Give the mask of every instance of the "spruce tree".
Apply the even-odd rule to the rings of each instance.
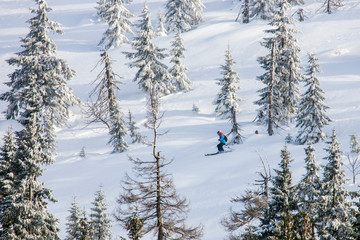
[[[12,89],[0,95],[0,99],[9,103],[6,112],[6,119],[15,119],[20,122],[23,126],[27,126],[29,117],[33,112],[38,112],[38,124],[41,129],[37,132],[43,139],[40,140],[44,151],[48,158],[45,162],[50,163],[54,162],[55,142],[55,135],[54,126],[63,126],[70,113],[70,107],[80,102],[72,93],[70,88],[66,86],[67,81],[73,77],[75,72],[70,68],[65,60],[56,57],[56,45],[48,35],[52,33],[62,33],[60,24],[49,19],[47,14],[52,10],[48,6],[45,0],[35,0],[38,8],[30,10],[34,16],[28,22],[30,25],[30,31],[26,36],[21,39],[23,51],[16,53],[16,56],[7,60],[8,64],[17,68],[13,73],[9,75],[10,82],[4,83]]]
[[[105,195],[104,191],[102,190],[102,186],[100,186],[100,189],[95,193],[95,197],[93,202],[92,203],[93,207],[91,208],[91,212],[90,216],[93,229],[94,233],[94,239],[99,240],[104,240],[111,239],[111,235],[112,235],[110,228],[111,228],[111,222],[109,214],[107,212],[107,207]]]
[[[135,83],[137,81],[140,87],[144,92],[149,93],[151,86],[162,95],[167,95],[174,92],[175,88],[171,82],[171,76],[166,65],[159,61],[168,56],[164,53],[165,49],[158,48],[152,41],[154,34],[150,19],[150,13],[147,5],[145,2],[144,8],[140,17],[141,18],[139,22],[136,26],[138,27],[137,35],[131,43],[132,47],[136,52],[125,52],[127,58],[134,60],[134,61],[128,65],[132,68],[139,68],[134,78]]]
[[[342,6],[343,6],[342,1],[343,0],[325,0],[323,6],[322,6],[324,9],[325,13],[332,14],[334,10],[334,8],[338,8]]]
[[[186,92],[192,89],[192,83],[185,73],[188,69],[187,68],[182,61],[181,58],[185,58],[184,53],[186,49],[184,48],[183,41],[180,30],[176,35],[174,41],[172,41],[172,47],[173,47],[170,52],[172,56],[172,58],[170,62],[174,64],[172,68],[169,71],[173,78],[173,85],[176,87],[177,91],[184,91]]]
[[[304,1],[302,0],[288,0],[288,2],[292,5],[299,5],[304,4]]]
[[[13,230],[11,223],[13,221],[11,214],[12,207],[14,203],[13,200],[15,190],[16,178],[16,168],[15,160],[16,148],[15,137],[12,131],[13,130],[9,130],[3,138],[3,145],[0,149],[0,213],[1,211],[0,220],[0,239],[16,239],[12,232]]]
[[[75,197],[74,197],[73,201],[69,210],[70,214],[67,218],[67,224],[66,222],[67,227],[66,229],[67,235],[66,240],[80,240],[82,235],[82,228],[81,223],[82,213],[79,207]]]
[[[274,170],[276,174],[272,181],[272,185],[273,185],[270,189],[269,204],[267,212],[268,222],[263,221],[266,219],[263,219],[261,223],[262,235],[263,239],[274,239],[291,240],[296,239],[296,232],[294,228],[294,224],[295,220],[294,216],[294,212],[296,209],[296,203],[294,198],[295,194],[295,188],[292,184],[292,176],[290,168],[290,164],[293,160],[291,158],[286,146],[281,152],[281,161],[279,164],[280,170]]]
[[[238,102],[242,101],[237,95],[237,91],[241,88],[239,87],[240,79],[237,74],[233,69],[235,62],[232,57],[229,45],[225,55],[225,64],[221,66],[223,78],[219,79],[217,84],[221,86],[221,89],[216,98],[214,102],[216,106],[215,112],[217,113],[217,116],[227,119],[232,123],[232,128],[230,133],[232,133],[232,138],[231,143],[238,144],[243,142],[242,137],[240,133],[241,130],[237,121],[236,115],[240,112]]]
[[[10,229],[11,235],[6,239],[37,239],[41,240],[52,239],[60,239],[57,235],[59,230],[57,227],[58,221],[53,215],[48,212],[47,207],[48,202],[56,202],[51,194],[51,190],[45,188],[43,183],[38,180],[43,173],[42,165],[47,159],[43,150],[38,132],[40,128],[38,125],[39,114],[33,112],[28,119],[28,123],[23,130],[16,132],[16,142],[17,150],[14,159],[13,173],[14,179],[14,186],[11,195],[10,207],[5,217],[8,221],[3,225]]]
[[[258,61],[266,71],[266,73],[257,78],[267,86],[259,91],[261,99],[256,102],[260,107],[257,118],[259,123],[268,125],[268,134],[272,136],[274,132],[273,128],[286,124],[295,116],[299,99],[299,90],[298,85],[302,78],[299,56],[299,48],[293,35],[296,31],[288,26],[293,23],[292,19],[286,16],[286,11],[289,6],[285,0],[281,0],[278,5],[279,9],[275,14],[269,25],[275,27],[264,32],[271,34],[271,36],[264,39],[263,46],[270,49],[271,53],[265,57],[260,57]]]
[[[91,240],[95,239],[93,228],[93,224],[87,220],[86,214],[85,210],[82,211],[79,209],[75,196],[71,207],[69,211],[70,212],[70,216],[68,216],[67,229],[67,235],[66,240]]]
[[[97,13],[98,21],[101,22],[107,22],[107,19],[105,19],[109,16],[106,13],[111,6],[111,0],[100,0],[97,2],[97,6],[95,6],[96,11],[97,9]]]
[[[122,113],[115,94],[118,89],[118,84],[121,82],[118,80],[119,76],[115,74],[112,68],[112,60],[105,50],[100,54],[101,58],[100,62],[104,67],[99,74],[96,79],[98,82],[96,86],[90,94],[90,98],[92,97],[96,97],[95,101],[89,104],[87,112],[90,122],[103,122],[108,127],[110,136],[109,144],[113,146],[114,152],[122,152],[127,150],[127,144],[123,137],[127,134],[126,125],[123,119],[123,113]]]
[[[317,220],[318,204],[321,185],[321,180],[318,174],[320,167],[316,164],[315,155],[315,151],[314,147],[310,144],[305,150],[306,156],[305,161],[306,167],[306,172],[300,182],[298,183],[297,188],[296,197],[298,204],[299,211],[297,217],[297,223],[298,231],[302,239],[315,239],[315,228]],[[304,224],[307,222],[308,220],[308,224]]]
[[[253,0],[251,6],[251,18],[255,18],[263,20],[267,20],[271,19],[275,11],[276,0]]]
[[[126,230],[128,231],[128,235],[130,240],[140,240],[143,235],[144,222],[143,220],[139,218],[138,212],[137,208],[133,213],[134,214],[130,216],[125,224]]]
[[[129,19],[134,16],[128,11],[124,5],[123,0],[112,0],[108,3],[104,3],[107,8],[105,6],[103,12],[99,13],[101,17],[108,25],[108,29],[107,29],[98,45],[103,47],[107,50],[114,47],[115,48],[119,47],[121,44],[129,42],[128,37],[127,39],[126,34],[133,34],[131,27],[133,25]]]
[[[352,228],[352,224],[354,217],[352,214],[352,204],[348,201],[349,192],[345,187],[346,179],[345,172],[341,168],[343,165],[341,158],[341,154],[340,145],[337,139],[336,133],[334,129],[325,149],[328,155],[324,158],[327,162],[327,163],[323,171],[323,178],[321,184],[322,185],[320,193],[320,203],[317,228],[318,234],[320,240],[330,239],[334,239],[338,240],[343,239],[354,239],[353,236],[354,232]]]
[[[148,112],[146,125],[153,133],[153,141],[149,143],[152,147],[152,159],[147,160],[135,159],[130,157],[130,161],[134,164],[134,171],[136,178],[131,178],[128,174],[122,184],[124,192],[120,196],[117,201],[119,205],[116,215],[116,219],[126,228],[128,225],[128,219],[133,215],[134,211],[138,210],[139,218],[145,221],[143,232],[145,234],[151,232],[156,235],[158,240],[173,239],[199,239],[202,235],[200,227],[189,227],[185,226],[186,216],[189,209],[187,200],[177,194],[171,175],[167,173],[164,168],[171,163],[164,158],[157,149],[158,135],[159,128],[161,121],[161,116],[159,110],[159,97],[157,92],[151,89],[147,107]]]
[[[261,107],[257,111],[257,122],[263,125],[267,125],[267,131],[270,137],[274,134],[274,129],[282,125],[283,124],[282,111],[282,102],[280,96],[279,81],[279,77],[275,70],[278,69],[277,53],[278,55],[276,40],[272,38],[265,38],[262,44],[264,46],[270,50],[270,52],[267,56],[258,58],[258,61],[265,70],[266,72],[262,75],[256,78],[263,83],[264,83],[265,87],[257,91],[260,93],[260,99],[254,102]]]
[[[132,143],[139,143],[143,141],[142,137],[139,132],[139,127],[136,126],[136,123],[133,115],[129,109],[128,114],[128,126],[129,134],[132,139]]]
[[[279,76],[280,81],[279,82],[280,94],[282,101],[282,108],[283,110],[282,117],[286,123],[295,116],[299,99],[300,92],[298,86],[299,82],[303,80],[303,77],[301,72],[302,68],[300,64],[300,59],[299,57],[300,49],[294,34],[299,32],[289,26],[294,25],[294,20],[292,17],[288,17],[286,13],[290,6],[286,0],[280,0],[278,5],[279,9],[275,14],[273,19],[270,25],[275,27],[275,29],[267,30],[268,33],[272,33],[276,40],[278,52],[277,57],[277,61],[279,61],[278,68],[276,71]]]
[[[156,35],[159,36],[166,36],[167,34],[167,32],[164,25],[165,19],[160,10],[158,13],[158,21],[156,27]]]
[[[189,31],[197,25],[202,21],[202,14],[204,6],[200,0],[168,0],[165,7],[166,9],[165,17],[165,21],[168,26],[168,30],[176,32],[180,31],[182,32]]]
[[[318,60],[313,54],[309,54],[308,66],[306,72],[306,78],[305,78],[307,90],[301,97],[298,109],[296,127],[300,128],[299,129],[298,134],[295,141],[300,144],[310,143],[308,142],[316,143],[324,139],[325,135],[322,129],[325,125],[328,125],[331,120],[326,114],[326,110],[329,108],[324,104],[325,97],[323,96],[324,92],[320,87],[320,83],[316,75],[317,72],[320,72],[319,66],[317,62]]]

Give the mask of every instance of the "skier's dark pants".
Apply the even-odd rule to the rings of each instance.
[[[222,143],[220,143],[217,145],[218,151],[224,151],[223,146],[226,144]]]

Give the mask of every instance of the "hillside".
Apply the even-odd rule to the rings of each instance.
[[[185,63],[189,70],[187,74],[194,84],[193,90],[187,93],[179,93],[161,98],[161,108],[165,114],[160,130],[170,132],[160,138],[158,149],[169,159],[175,159],[166,170],[173,175],[177,191],[190,201],[189,225],[204,224],[204,240],[220,240],[227,235],[219,222],[232,205],[229,200],[239,194],[258,178],[257,172],[263,170],[258,154],[269,161],[271,168],[277,168],[285,137],[289,134],[297,134],[294,125],[278,130],[274,136],[268,137],[265,127],[256,125],[253,121],[256,115],[257,106],[252,103],[259,98],[257,91],[264,86],[255,78],[264,72],[255,59],[268,53],[266,49],[259,44],[265,36],[264,30],[270,28],[265,21],[254,21],[246,25],[234,21],[239,10],[232,1],[204,0],[204,21],[195,29],[183,34],[186,58]],[[328,135],[335,128],[344,153],[349,151],[350,133],[360,135],[360,4],[358,0],[344,0],[344,6],[329,16],[320,10],[323,0],[305,0],[304,10],[307,17],[306,21],[297,23],[295,27],[301,32],[296,36],[301,50],[302,65],[306,66],[307,52],[312,52],[318,57],[322,72],[319,76],[329,109],[328,114],[333,121],[325,130]],[[102,184],[107,198],[109,212],[114,212],[117,198],[121,190],[120,183],[126,172],[131,173],[131,165],[128,160],[128,156],[139,158],[151,158],[151,148],[142,144],[130,145],[128,152],[112,154],[112,148],[107,144],[109,137],[104,126],[100,124],[87,125],[81,108],[75,108],[67,127],[57,130],[58,154],[56,163],[48,167],[42,179],[59,202],[49,205],[50,211],[60,220],[61,238],[65,237],[66,219],[74,195],[81,206],[89,212],[96,191]],[[64,34],[52,36],[58,47],[58,56],[64,58],[77,73],[69,84],[75,95],[85,103],[93,87],[92,83],[101,69],[95,66],[100,59],[98,43],[107,26],[96,22],[95,0],[72,1],[68,0],[47,0],[48,5],[53,9],[49,16],[63,25]],[[204,153],[216,152],[217,136],[217,130],[228,132],[232,126],[226,121],[215,117],[213,101],[220,88],[216,83],[220,76],[220,65],[224,64],[224,55],[229,43],[236,64],[235,68],[241,79],[241,90],[237,93],[243,100],[240,104],[242,111],[237,117],[245,140],[243,144],[234,146],[234,152],[205,158]],[[2,0],[0,4],[0,82],[5,83],[13,69],[4,61],[21,50],[19,38],[25,36],[29,30],[26,22],[31,16],[29,8],[34,6],[33,0]],[[126,45],[108,52],[115,61],[114,71],[123,78],[118,96],[124,114],[131,109],[143,135],[151,137],[151,132],[143,126],[145,115],[145,96],[133,81],[135,71],[126,65],[129,61],[121,52],[131,49]],[[304,146],[289,144],[288,148],[294,160],[291,167],[294,175],[294,182],[298,181],[304,171]],[[147,0],[155,27],[158,11],[164,7],[165,0]],[[19,127],[15,121],[7,121],[1,114],[0,131],[2,136],[10,125],[15,129]],[[135,15],[139,15],[145,1],[135,0],[127,8]],[[169,48],[174,35],[156,38],[155,43],[161,47]],[[315,144],[317,160],[322,163],[324,143]],[[115,221],[113,227],[114,236],[126,235]],[[82,158],[78,155],[84,146],[87,158]],[[200,113],[192,112],[193,103],[199,107]],[[8,90],[4,84],[0,84],[0,93]],[[0,111],[6,110],[6,104],[1,102]],[[349,189],[359,188],[348,183]],[[153,239],[151,235],[143,239]],[[351,179],[350,171],[346,172]]]

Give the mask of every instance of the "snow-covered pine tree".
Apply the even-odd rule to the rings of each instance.
[[[116,103],[112,109],[110,111],[110,124],[109,133],[111,137],[110,138],[108,143],[113,146],[113,152],[123,152],[127,150],[128,146],[128,145],[124,138],[127,134],[126,123],[125,123],[123,114],[120,110],[120,108],[117,103]]]
[[[113,71],[112,66],[112,60],[105,50],[100,53],[101,59],[99,63],[105,67],[101,71],[97,77],[95,81],[99,81],[90,94],[90,98],[94,96],[97,99],[93,102],[89,103],[87,112],[90,122],[102,122],[108,126],[110,136],[109,144],[112,145],[115,152],[124,152],[127,148],[127,144],[124,137],[127,133],[125,120],[124,122],[123,118],[123,114],[118,104],[115,92],[119,89],[117,85],[122,82],[118,81],[119,76]]]
[[[156,27],[156,35],[159,36],[166,36],[167,34],[167,33],[166,29],[164,25],[165,21],[165,19],[160,10],[158,13],[158,19]]]
[[[101,22],[106,22],[106,13],[109,8],[110,8],[111,4],[111,0],[100,0],[97,2],[97,6],[95,6],[96,11],[97,9],[97,13],[98,21]]]
[[[250,15],[250,0],[244,0],[242,5],[240,9],[240,10],[242,14],[242,23],[249,23],[251,18]]]
[[[166,9],[165,17],[168,29],[170,31],[178,32],[179,31],[183,32],[188,31],[192,29],[202,21],[202,14],[204,6],[200,0],[168,0],[165,7]]]
[[[93,207],[91,208],[91,212],[90,217],[94,233],[94,239],[100,240],[104,240],[111,239],[111,222],[109,214],[107,212],[107,206],[106,201],[105,194],[101,186],[100,185],[100,189],[95,193],[95,197],[93,202],[92,203]]]
[[[17,237],[13,235],[13,229],[11,224],[12,220],[12,213],[11,215],[13,201],[15,194],[15,177],[16,173],[15,162],[16,147],[14,134],[10,128],[3,138],[3,145],[0,149],[0,213],[0,239],[14,239]]]
[[[316,222],[318,218],[317,213],[321,184],[321,180],[318,174],[321,168],[316,164],[315,153],[315,149],[311,143],[305,150],[306,155],[305,162],[306,173],[303,176],[303,177],[297,186],[296,198],[298,203],[298,214],[296,218],[298,223],[296,227],[298,232],[302,238],[300,239],[315,239],[315,230]],[[310,223],[305,224],[307,220]]]
[[[278,52],[277,56],[277,61],[279,61],[278,68],[276,71],[279,75],[280,95],[282,99],[282,117],[286,123],[293,117],[295,116],[299,99],[300,92],[298,86],[299,82],[303,80],[303,76],[301,72],[302,68],[299,55],[300,51],[297,41],[294,35],[298,31],[290,27],[295,21],[292,17],[288,17],[286,12],[291,7],[286,0],[279,0],[278,9],[275,13],[273,19],[269,25],[270,25],[276,28],[265,31],[271,33],[276,40]]]
[[[251,6],[250,14],[251,18],[255,18],[263,20],[267,20],[271,19],[275,11],[276,0],[253,0]]]
[[[138,143],[142,142],[143,139],[140,133],[139,132],[139,127],[136,126],[136,123],[133,115],[129,109],[128,114],[128,128],[130,136],[132,139],[132,143]]]
[[[266,72],[262,75],[257,77],[257,81],[258,80],[262,82],[266,85],[263,89],[257,90],[260,94],[260,99],[254,102],[260,106],[257,115],[257,122],[260,124],[267,125],[267,131],[270,137],[274,134],[274,129],[282,125],[283,124],[282,111],[282,101],[280,97],[279,81],[279,77],[275,70],[278,69],[277,53],[278,54],[276,39],[272,38],[265,38],[262,45],[270,50],[270,52],[267,56],[258,58],[258,61],[265,70]]]
[[[304,1],[302,0],[288,0],[288,2],[292,5],[300,5],[304,4]]]
[[[39,8],[30,10],[35,16],[28,20],[30,27],[30,31],[26,36],[21,39],[24,50],[18,53],[7,61],[9,65],[17,67],[15,71],[9,75],[10,82],[4,83],[12,89],[0,95],[0,99],[9,103],[6,112],[6,119],[15,119],[25,126],[28,124],[28,119],[32,112],[36,112],[40,113],[37,120],[40,128],[37,134],[43,136],[41,142],[43,150],[48,158],[47,163],[54,162],[55,144],[55,139],[54,126],[63,126],[70,113],[70,107],[79,103],[79,101],[72,93],[71,89],[65,85],[73,76],[75,71],[70,69],[66,61],[55,56],[56,52],[56,46],[49,36],[50,33],[62,33],[59,23],[49,20],[47,13],[51,11],[45,0],[34,0]]]
[[[125,227],[128,232],[129,239],[132,240],[140,240],[143,235],[144,222],[143,220],[139,218],[138,210],[136,209],[130,217],[128,217],[126,224],[125,222]],[[122,239],[125,240],[125,239],[126,238]]]
[[[290,168],[290,164],[292,161],[290,154],[286,146],[281,152],[281,161],[279,164],[280,170],[275,169],[276,176],[273,178],[272,183],[273,186],[270,188],[270,192],[268,206],[268,221],[266,222],[262,221],[260,227],[262,230],[262,239],[276,239],[289,240],[296,239],[296,233],[294,223],[295,222],[294,215],[294,210],[296,210],[295,193],[295,188],[292,184],[292,174]]]
[[[330,239],[354,239],[353,236],[354,232],[352,228],[352,223],[354,219],[352,212],[352,203],[348,200],[349,192],[345,187],[346,179],[345,172],[340,168],[343,166],[340,147],[335,130],[334,128],[331,138],[326,142],[328,147],[324,148],[328,155],[324,159],[328,161],[323,171],[323,177],[321,183],[322,186],[320,192],[320,201],[317,230],[319,239],[321,240]]]
[[[121,44],[130,42],[129,41],[125,34],[133,34],[131,27],[133,25],[129,19],[133,16],[128,9],[124,6],[123,0],[111,0],[111,2],[105,4],[111,4],[103,13],[102,17],[108,25],[108,28],[103,35],[103,36],[98,45],[100,46],[104,46],[104,49],[116,48],[120,46]]]
[[[165,58],[168,54],[163,53],[166,49],[158,48],[152,41],[154,34],[150,19],[150,13],[146,2],[142,12],[140,22],[136,25],[138,28],[137,35],[131,43],[132,47],[136,52],[125,52],[127,58],[134,60],[134,61],[128,64],[131,68],[136,67],[138,70],[134,78],[134,82],[138,82],[139,86],[144,92],[149,93],[151,86],[162,95],[167,95],[174,92],[175,88],[171,82],[172,77],[168,71],[168,67],[159,61]]]
[[[10,206],[5,217],[7,221],[5,225],[7,229],[11,229],[12,237],[7,239],[60,239],[57,235],[59,229],[57,228],[58,220],[51,214],[47,210],[48,201],[55,202],[51,194],[51,190],[45,188],[43,183],[39,181],[39,177],[41,177],[44,171],[41,167],[43,163],[47,161],[46,153],[43,150],[38,132],[40,128],[38,124],[39,113],[32,113],[27,120],[28,123],[23,130],[16,132],[16,143],[17,149],[13,166],[14,186],[12,190]]]
[[[339,8],[339,7],[343,6],[342,1],[343,0],[325,0],[323,5],[322,8],[324,8],[325,13],[331,14],[333,13],[333,9],[335,8]]]
[[[81,240],[85,239],[84,236],[84,225],[82,224],[83,218],[85,214],[83,211],[81,211],[76,200],[76,197],[74,197],[73,201],[69,210],[70,215],[67,217],[67,221],[66,226],[67,226],[66,231],[67,233],[66,240]]]
[[[203,230],[199,227],[187,227],[185,223],[189,207],[186,199],[177,194],[171,175],[166,173],[164,168],[171,163],[161,156],[157,149],[158,133],[162,118],[159,109],[159,99],[158,92],[151,88],[149,99],[147,105],[147,121],[145,126],[153,132],[153,141],[149,143],[152,147],[152,160],[143,160],[130,157],[130,161],[134,164],[134,174],[137,178],[132,178],[126,174],[126,179],[122,182],[123,190],[117,201],[119,205],[115,215],[116,218],[126,229],[129,217],[133,216],[134,211],[138,211],[140,219],[147,220],[142,233],[146,234],[151,232],[156,236],[158,240],[173,239],[182,239],[186,240],[195,239],[200,239]]]
[[[239,76],[233,69],[235,62],[232,57],[229,44],[228,48],[225,53],[225,64],[220,66],[222,70],[221,72],[223,76],[222,78],[218,80],[217,84],[221,86],[221,89],[216,98],[214,102],[216,106],[215,111],[218,117],[229,120],[232,124],[232,128],[229,134],[233,133],[232,134],[232,139],[229,143],[236,144],[242,143],[243,139],[240,133],[241,130],[237,121],[236,115],[240,112],[240,109],[238,103],[242,100],[238,97],[237,92],[240,88],[239,86],[240,80]]]
[[[174,41],[171,42],[173,47],[170,52],[172,58],[170,62],[174,64],[172,68],[169,71],[173,78],[173,85],[176,87],[177,91],[184,91],[186,92],[192,89],[192,83],[185,73],[188,69],[187,68],[182,61],[181,58],[185,58],[184,52],[186,50],[183,44],[183,40],[180,31],[178,31],[175,37]]]
[[[328,125],[331,120],[326,114],[326,110],[329,108],[324,104],[325,97],[323,96],[324,92],[320,87],[320,83],[316,75],[320,70],[318,63],[317,64],[318,59],[312,54],[308,54],[309,58],[308,62],[309,64],[306,71],[306,75],[305,79],[307,90],[301,97],[299,104],[296,122],[296,125],[299,129],[298,134],[295,141],[300,144],[310,143],[308,142],[316,143],[325,138],[325,135],[322,129],[325,125]]]

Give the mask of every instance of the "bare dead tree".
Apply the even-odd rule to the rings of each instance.
[[[360,174],[360,148],[358,140],[356,134],[352,134],[354,135],[351,135],[350,146],[351,150],[350,153],[347,153],[347,158],[349,163],[350,164],[345,166],[350,170],[352,174],[353,184],[357,183],[356,182],[356,176]]]
[[[137,208],[139,218],[144,221],[143,233],[146,234],[152,232],[156,235],[158,240],[173,239],[182,239],[186,240],[195,239],[200,239],[202,235],[202,227],[187,227],[185,223],[189,207],[188,201],[184,197],[180,197],[177,193],[171,175],[166,173],[164,168],[173,162],[165,159],[157,149],[158,137],[162,134],[158,132],[161,123],[162,115],[159,110],[159,97],[157,93],[151,89],[149,99],[147,105],[147,121],[145,126],[153,131],[153,139],[151,143],[152,149],[152,160],[147,160],[135,159],[130,156],[130,160],[134,165],[134,177],[130,177],[127,173],[125,180],[122,183],[123,191],[117,201],[119,205],[115,215],[117,220],[126,227],[126,221]]]
[[[244,208],[239,211],[235,211],[231,207],[229,216],[222,219],[221,224],[226,228],[224,229],[232,234],[237,230],[247,225],[250,229],[254,228],[250,224],[255,220],[260,218],[264,212],[268,205],[267,201],[269,193],[269,183],[271,179],[271,174],[269,164],[266,165],[262,157],[258,154],[263,166],[263,171],[257,173],[261,176],[261,180],[255,180],[256,183],[253,185],[260,186],[260,188],[253,190],[246,189],[244,194],[231,199],[231,203],[236,203],[243,204]],[[237,239],[234,235],[230,235],[229,239]]]

